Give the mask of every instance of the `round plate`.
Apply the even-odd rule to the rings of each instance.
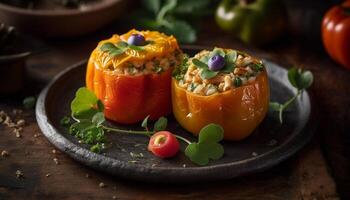
[[[309,121],[311,107],[309,97],[306,91],[284,114],[284,123],[280,125],[276,113],[269,112],[265,119],[250,137],[238,142],[222,142],[226,153],[220,160],[212,161],[206,166],[198,166],[194,164],[181,152],[171,159],[159,159],[147,151],[148,137],[114,133],[107,133],[108,140],[112,143],[102,155],[91,152],[87,146],[83,144],[69,134],[67,128],[60,126],[60,119],[64,116],[70,116],[70,103],[74,97],[76,90],[85,85],[86,60],[67,69],[54,78],[50,84],[43,90],[38,99],[36,109],[36,115],[38,123],[43,133],[51,143],[74,159],[92,168],[125,178],[144,181],[161,182],[187,182],[207,180],[227,179],[264,170],[281,162],[293,154],[309,141],[312,135],[311,127]],[[295,92],[288,82],[286,70],[271,62],[265,61],[268,71],[272,101],[284,102]],[[168,116],[169,122],[168,129],[195,142],[196,138],[182,129],[172,116]],[[140,129],[140,124],[125,126],[110,122],[106,122],[110,125],[130,129]],[[186,53],[193,55],[199,49],[183,49]],[[182,146],[182,150],[186,147]],[[142,156],[134,156],[142,154]]]

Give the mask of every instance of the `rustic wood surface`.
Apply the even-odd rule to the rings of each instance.
[[[14,120],[24,119],[25,123],[19,139],[11,128],[0,124],[0,151],[7,150],[10,156],[0,157],[0,199],[93,199],[241,199],[304,200],[325,199],[334,200],[342,197],[349,199],[348,189],[349,171],[349,163],[343,153],[348,140],[345,135],[350,125],[344,122],[349,121],[350,100],[348,83],[350,79],[350,73],[337,65],[326,55],[321,46],[309,44],[304,41],[291,40],[287,38],[265,49],[252,48],[237,41],[227,34],[217,31],[212,26],[201,32],[198,44],[213,46],[219,46],[240,49],[261,57],[270,59],[287,67],[294,65],[299,65],[312,70],[315,76],[315,82],[310,91],[314,106],[313,111],[317,121],[318,128],[312,141],[304,148],[294,156],[281,164],[264,172],[231,180],[208,183],[195,183],[187,185],[161,185],[137,182],[132,182],[97,172],[79,164],[62,153],[53,151],[53,147],[42,135],[36,123],[34,110],[25,110],[20,114],[13,114],[13,109],[22,109],[21,100],[26,95],[37,94],[46,81],[51,79],[53,75],[71,64],[88,57],[89,53],[100,39],[110,36],[112,32],[121,32],[125,30],[111,26],[100,33],[78,39],[46,41],[44,45],[45,49],[30,59],[28,63],[28,72],[31,79],[27,85],[27,89],[19,95],[10,97],[1,97],[0,104],[0,109],[11,115]],[[23,173],[23,178],[16,178],[17,169]],[[99,187],[100,183],[104,183],[106,187]],[[58,164],[54,161],[56,157]]]

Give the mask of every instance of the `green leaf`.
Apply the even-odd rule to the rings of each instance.
[[[104,105],[102,101],[100,100],[98,100],[97,103],[97,107],[98,111],[103,112],[104,110]]]
[[[203,69],[201,73],[200,72],[200,77],[203,79],[210,79],[216,76],[219,72],[220,71],[212,71],[208,69]]]
[[[234,51],[229,51],[225,56],[225,61],[231,63],[235,63],[237,58],[237,52],[233,50]]]
[[[202,128],[199,134],[199,141],[200,143],[211,142],[218,142],[222,140],[223,139],[223,135],[224,131],[222,127],[219,125],[211,123]]]
[[[242,81],[241,78],[237,77],[235,77],[234,82],[235,87],[238,87],[242,85]]]
[[[166,0],[165,4],[163,5],[159,11],[157,16],[157,20],[158,22],[162,22],[163,21],[166,14],[170,11],[175,8],[177,4],[177,0]]]
[[[234,63],[226,62],[225,65],[220,71],[226,73],[230,73],[234,70],[235,66],[235,64]]]
[[[197,37],[195,29],[191,26],[188,22],[180,20],[169,20],[168,25],[169,26],[164,27],[164,32],[168,34],[174,35],[180,43],[192,43],[196,41]]]
[[[91,151],[95,153],[101,153],[101,152],[103,148],[102,144],[98,143],[94,145],[93,144],[90,148],[90,152]]]
[[[129,45],[129,48],[134,50],[137,51],[143,51],[145,50],[141,47],[133,45]]]
[[[92,122],[88,121],[79,121],[81,122],[76,122],[70,126],[69,133],[73,135],[78,135],[84,131],[86,129],[90,127],[92,127],[95,125]]]
[[[204,56],[200,58],[200,61],[204,63],[208,63],[209,57],[210,56]]]
[[[102,127],[98,127],[95,126],[91,127],[90,127],[84,130],[83,130],[82,134],[79,135],[80,138],[84,143],[92,145],[97,143],[105,141],[104,131]]]
[[[101,51],[108,52],[111,57],[116,56],[122,54],[126,51],[127,48],[120,48],[114,45],[113,43],[108,42],[106,43],[105,43],[100,47]]]
[[[192,62],[196,67],[204,69],[208,69],[208,65],[201,61],[197,59],[193,58],[192,61]]]
[[[209,58],[210,58],[216,55],[221,55],[219,56],[225,57],[225,51],[224,53],[223,49],[215,47],[211,53],[210,51]]]
[[[105,43],[100,47],[101,52],[102,51],[110,51],[116,48],[114,44],[109,42]]]
[[[157,14],[160,8],[161,2],[161,0],[143,0],[142,2],[145,8],[154,13],[155,14]]]
[[[303,73],[302,71],[302,75],[301,73],[299,84],[302,89],[306,89],[308,88],[312,85],[313,81],[313,74],[309,71],[304,71]]]
[[[92,122],[96,124],[98,126],[105,122],[105,118],[103,112],[97,112],[92,118]]]
[[[66,116],[65,116],[60,120],[60,124],[63,126],[67,126],[70,125],[71,120],[70,117]]]
[[[207,155],[204,153],[203,152],[202,147],[200,147],[200,145],[196,143],[192,143],[188,145],[185,150],[185,155],[193,162],[199,165],[207,165],[209,163],[209,159]]]
[[[33,108],[35,107],[36,99],[34,96],[32,96],[24,98],[22,103],[23,103],[24,108],[29,109]]]
[[[150,116],[149,114],[146,118],[145,117],[141,124],[141,128],[142,127],[146,129],[148,128],[148,120]]]
[[[279,111],[282,105],[280,103],[276,102],[270,102],[269,105],[270,110],[273,111]]]
[[[200,146],[203,151],[207,155],[209,159],[216,160],[220,159],[224,154],[224,149],[222,145],[218,143],[214,142],[206,142],[202,143],[203,142],[199,143]]]
[[[262,71],[264,68],[264,66],[263,65],[259,63],[254,63],[256,64],[253,64],[254,69],[258,71]]]
[[[75,97],[71,103],[71,109],[73,116],[83,118],[88,118],[93,116],[97,111],[97,104],[98,100],[95,94],[91,91],[84,87],[81,88],[80,87],[76,93]]]
[[[168,120],[166,119],[168,118],[162,117],[161,117],[155,122],[154,127],[154,131],[161,131],[166,129]]]
[[[298,78],[299,80],[299,76],[298,69],[294,67],[288,70],[288,77],[289,81],[293,87],[298,88],[297,81]]]
[[[123,41],[119,41],[116,46],[120,48],[126,48],[130,45],[128,43]]]

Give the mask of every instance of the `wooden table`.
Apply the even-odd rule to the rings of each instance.
[[[287,67],[294,65],[299,65],[312,70],[315,76],[315,82],[310,91],[313,99],[313,113],[317,120],[318,128],[312,141],[304,148],[294,156],[277,166],[264,172],[221,182],[201,183],[195,183],[187,185],[161,185],[137,182],[132,182],[100,173],[79,164],[64,154],[54,150],[54,148],[42,135],[36,123],[34,110],[24,110],[22,114],[16,116],[12,114],[13,109],[21,109],[21,100],[23,96],[38,93],[44,82],[51,79],[53,75],[71,64],[88,57],[89,53],[95,46],[98,40],[110,36],[112,32],[123,32],[124,30],[115,25],[97,34],[84,37],[79,39],[48,41],[45,44],[48,49],[32,57],[29,61],[29,74],[35,79],[19,97],[8,97],[0,99],[0,109],[12,115],[14,119],[24,119],[26,123],[20,138],[16,137],[11,128],[0,124],[0,151],[5,150],[9,152],[9,157],[0,157],[0,199],[103,199],[238,199],[259,199],[290,200],[339,199],[341,194],[345,199],[349,199],[349,163],[344,154],[346,145],[348,141],[345,135],[349,131],[350,91],[348,84],[350,80],[350,72],[340,67],[331,60],[320,47],[311,48],[308,44],[302,41],[288,41],[290,37],[265,49],[254,48],[244,45],[227,34],[214,30],[217,28],[209,27],[201,33],[197,44],[213,46],[219,46],[240,49],[261,57],[270,59]],[[16,170],[23,172],[23,178],[16,179]],[[99,183],[104,183],[106,187],[99,187]],[[334,180],[336,180],[339,194],[336,190],[336,185]],[[57,157],[58,164],[53,160]]]

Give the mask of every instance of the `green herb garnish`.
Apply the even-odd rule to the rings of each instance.
[[[185,150],[185,152],[186,156],[190,158],[190,160],[194,162],[199,165],[206,165],[208,164],[210,159],[215,160],[219,159],[223,156],[224,152],[224,150],[223,146],[219,143],[223,138],[223,133],[224,131],[222,127],[216,124],[210,124],[201,129],[199,136],[198,142],[194,143],[190,143]]]
[[[196,59],[192,59],[192,63],[197,67],[201,69],[202,69],[200,76],[202,79],[210,79],[216,76],[219,72],[226,73],[230,73],[234,70],[235,66],[235,62],[237,58],[237,52],[235,51],[230,51],[226,53],[225,53],[223,49],[219,48],[215,48],[210,52],[208,56],[203,56],[200,60]],[[207,64],[209,59],[215,55],[219,55],[225,58],[225,64],[222,69],[217,71],[213,71],[209,70],[208,64]]]
[[[23,103],[24,108],[29,109],[33,108],[34,106],[35,108],[36,98],[33,96],[28,97],[24,98],[22,103]]]
[[[97,98],[93,92],[84,87],[77,89],[76,95],[71,104],[71,116],[75,122],[70,125],[69,132],[78,139],[82,143],[90,145],[90,150],[96,153],[101,153],[105,147],[106,140],[105,133],[114,132],[126,134],[144,135],[150,137],[155,133],[166,129],[168,121],[165,117],[161,117],[154,123],[153,132],[148,127],[149,115],[144,119],[141,124],[145,131],[137,131],[114,128],[104,125],[105,119],[103,112],[104,108],[103,103]],[[185,154],[192,161],[199,165],[207,165],[210,159],[214,160],[221,158],[223,154],[223,147],[218,142],[222,140],[223,136],[223,130],[221,126],[214,124],[209,124],[200,131],[199,136],[199,141],[193,143],[181,136],[174,134],[176,138],[188,144],[187,148],[185,150]],[[70,124],[70,119],[66,116],[61,119],[62,125],[66,125]],[[143,154],[138,155],[129,153],[133,157],[143,157]]]
[[[123,41],[121,41],[116,44],[114,44],[110,42],[105,43],[101,45],[100,50],[104,52],[108,52],[111,57],[117,56],[122,54],[129,49],[131,49],[137,51],[144,51],[144,48],[141,46],[139,46],[131,45]],[[151,43],[149,42],[147,42],[146,45]]]
[[[283,111],[288,107],[296,100],[298,96],[302,94],[302,92],[311,86],[313,82],[313,74],[309,71],[303,71],[303,70],[299,68],[294,67],[288,70],[288,79],[292,86],[297,89],[297,90],[296,94],[287,101],[285,103],[281,104],[277,102],[270,102],[269,106],[272,111],[276,111],[279,112],[279,120],[282,125],[283,121]]]
[[[177,81],[178,79],[178,81],[183,79],[185,74],[187,70],[189,65],[188,62],[189,59],[187,54],[184,54],[184,56],[183,60],[181,64],[177,66],[176,67],[173,72],[172,75]]]

